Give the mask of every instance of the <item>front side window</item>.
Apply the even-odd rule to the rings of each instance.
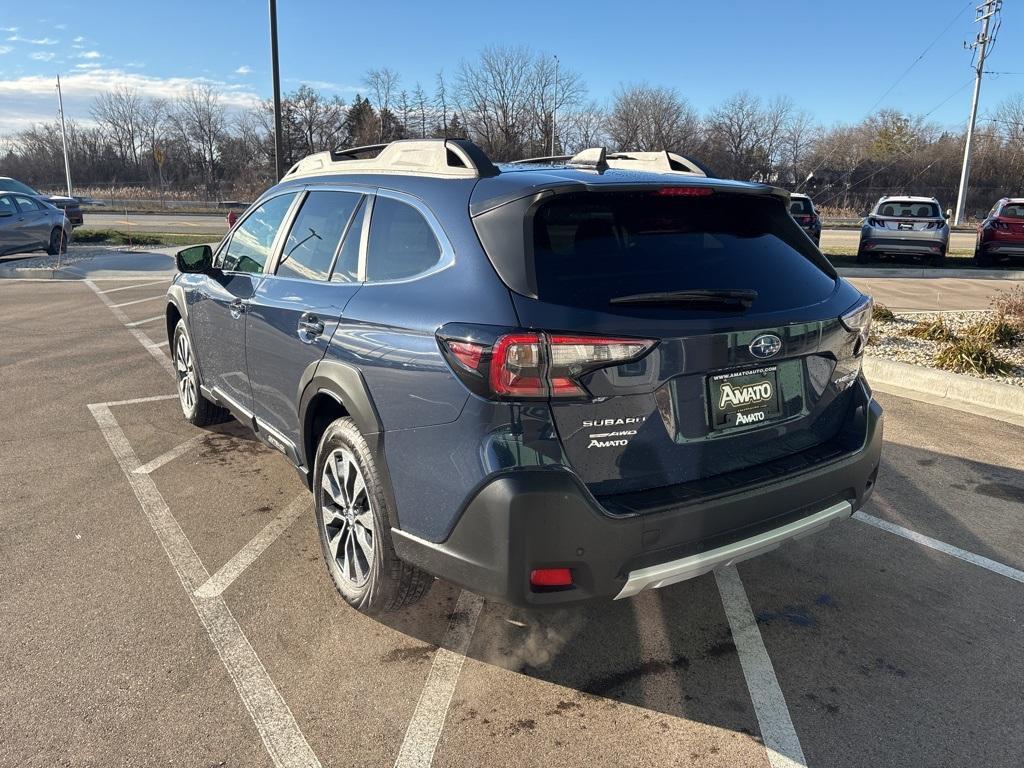
[[[275,238],[296,193],[275,196],[257,207],[234,232],[220,259],[222,270],[250,273],[260,273],[269,258]]]
[[[379,195],[375,200],[370,225],[366,269],[366,280],[371,281],[394,280],[408,278],[427,271],[438,263],[441,257],[441,248],[430,226],[420,212],[410,204]]]
[[[278,276],[319,280],[326,280],[343,234],[360,200],[358,193],[335,191],[311,191],[307,197],[297,215],[281,254],[281,259],[277,269]]]
[[[16,196],[17,204],[21,211],[25,213],[42,210],[42,206],[34,200],[30,198],[21,196]]]

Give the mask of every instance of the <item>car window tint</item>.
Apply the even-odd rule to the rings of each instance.
[[[796,198],[791,200],[790,205],[790,212],[795,215],[807,215],[812,213],[812,205],[810,200],[802,198]]]
[[[1024,204],[1007,204],[1003,209],[1001,213],[1002,217],[1021,219],[1024,219]]]
[[[352,222],[347,232],[330,280],[336,282],[358,282],[358,265],[360,244],[363,228],[365,198],[362,197],[352,218]]]
[[[361,197],[356,193],[336,191],[314,191],[309,193],[296,217],[281,254],[281,260],[277,269],[277,276],[322,280],[327,280],[333,259],[346,227]]]
[[[375,201],[370,226],[366,271],[366,279],[371,281],[392,280],[406,278],[422,273],[437,264],[441,255],[440,247],[429,225],[422,215],[411,205],[386,197],[378,196]]]
[[[40,205],[33,199],[21,196],[17,196],[16,199],[18,206],[22,212],[29,212],[42,210],[42,206]]]
[[[261,272],[269,257],[272,245],[288,209],[295,197],[295,193],[279,195],[266,201],[253,211],[234,232],[222,258],[222,268],[226,271],[257,273]]]
[[[0,197],[0,213],[11,214],[17,213],[17,209],[12,198],[4,196],[5,197]]]

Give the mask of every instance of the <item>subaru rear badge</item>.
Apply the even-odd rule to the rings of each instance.
[[[774,356],[780,352],[782,347],[782,342],[780,338],[773,334],[762,334],[754,339],[749,346],[749,350],[752,355],[760,359],[766,359]]]

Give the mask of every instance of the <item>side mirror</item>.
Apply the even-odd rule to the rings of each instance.
[[[213,252],[210,246],[205,244],[190,247],[177,252],[175,259],[177,268],[181,273],[190,273],[207,274],[213,269]]]
[[[951,219],[952,211],[949,209],[947,209],[944,214],[944,218],[947,220]]]

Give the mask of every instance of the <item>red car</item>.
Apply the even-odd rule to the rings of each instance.
[[[1003,198],[996,203],[986,218],[979,226],[974,258],[975,262],[979,267],[988,266],[1004,257],[1024,257],[1024,198]]]

